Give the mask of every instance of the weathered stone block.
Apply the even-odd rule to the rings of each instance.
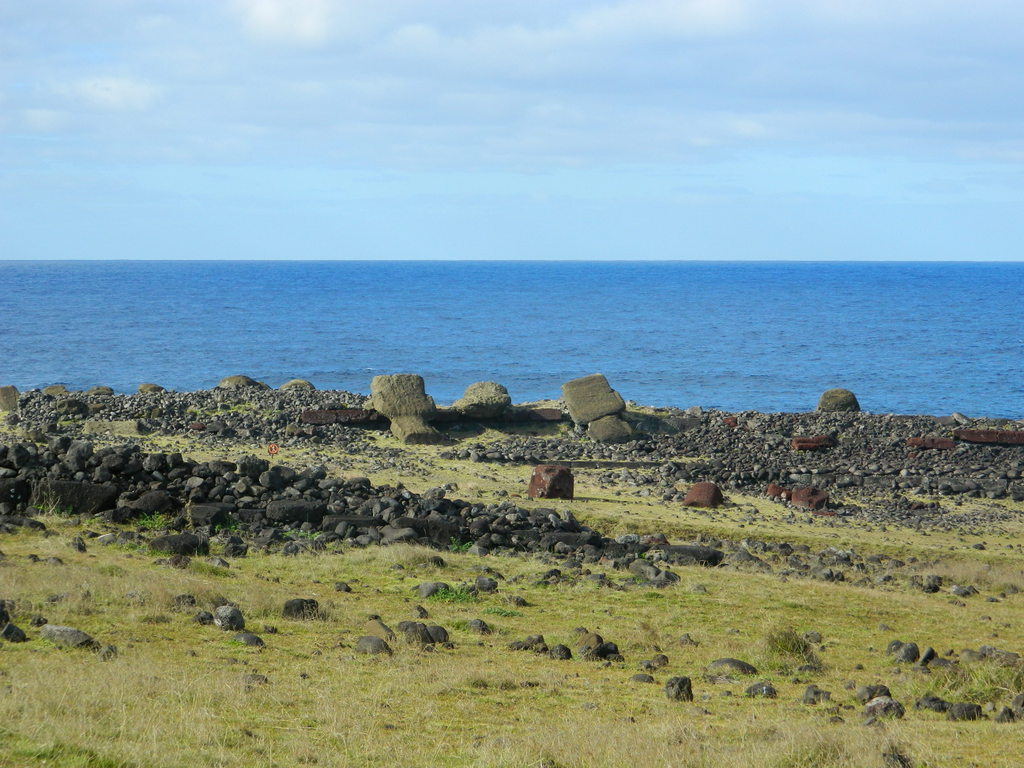
[[[830,435],[819,435],[811,437],[796,437],[791,439],[791,446],[793,450],[824,450],[835,446],[835,441]]]
[[[0,411],[18,411],[19,391],[13,386],[8,385],[0,387]]]
[[[714,508],[719,506],[723,503],[724,499],[722,492],[716,484],[712,482],[698,482],[691,487],[684,498],[683,505],[688,506],[707,508]]]
[[[567,467],[559,465],[539,465],[534,468],[527,495],[531,498],[547,498],[572,499],[574,494],[574,478],[571,470]]]
[[[562,395],[573,421],[579,424],[587,424],[605,416],[621,414],[625,409],[624,399],[610,387],[606,378],[601,374],[593,374],[569,381],[562,385]]]
[[[592,421],[588,426],[588,436],[597,442],[608,443],[623,442],[629,440],[632,436],[632,429],[630,425],[617,416],[611,415]]]
[[[511,398],[506,388],[497,382],[486,381],[473,383],[467,387],[462,398],[456,400],[452,407],[457,411],[470,418],[491,419],[501,418],[511,404]]]
[[[829,501],[829,494],[825,491],[812,487],[802,487],[793,489],[791,493],[790,502],[793,506],[814,510],[821,510],[825,508]]]
[[[817,410],[823,412],[860,412],[860,406],[856,396],[850,390],[839,388],[834,388],[825,391],[821,396],[817,406]]]

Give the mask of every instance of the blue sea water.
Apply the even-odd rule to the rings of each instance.
[[[276,386],[293,377],[308,378],[321,388],[368,392],[371,377],[379,373],[419,372],[438,403],[450,403],[474,380],[503,382],[516,402],[558,397],[562,381],[600,371],[625,398],[652,405],[770,411],[812,411],[822,390],[838,385],[854,390],[865,411],[1024,417],[1024,263],[506,262],[0,262],[0,383],[27,389],[60,382],[74,389],[102,383],[129,393],[145,380],[179,390],[210,388],[223,376],[242,372]]]

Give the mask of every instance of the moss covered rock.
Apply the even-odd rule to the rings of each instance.
[[[217,389],[230,390],[247,388],[270,389],[267,385],[252,378],[244,375],[233,375],[221,379],[216,386]]]
[[[453,409],[470,418],[492,419],[502,417],[511,404],[511,398],[506,388],[497,382],[489,381],[472,383],[466,388],[463,397],[453,403]]]
[[[388,418],[391,422],[391,430],[394,435],[405,443],[437,443],[443,440],[442,436],[425,422],[428,418],[436,413],[436,407],[432,398],[425,393],[423,377],[413,374],[376,375],[371,382],[371,396],[368,403],[370,407]]]
[[[314,391],[316,388],[312,383],[304,379],[293,379],[286,382],[279,387],[280,390],[285,391],[293,390],[296,391]]]
[[[157,384],[150,382],[144,382],[138,386],[138,392],[142,394],[151,394],[164,392],[165,388]]]
[[[822,412],[859,412],[861,409],[858,401],[854,393],[846,389],[840,388],[834,388],[825,391],[821,396],[818,403],[817,411]]]
[[[621,414],[625,408],[624,399],[611,388],[606,378],[601,374],[594,374],[569,381],[562,385],[562,395],[574,423],[584,425],[603,417]]]

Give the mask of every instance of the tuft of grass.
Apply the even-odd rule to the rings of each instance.
[[[154,513],[149,515],[145,515],[137,519],[134,523],[139,527],[149,531],[165,529],[170,524],[171,520],[168,516],[162,513]]]
[[[500,617],[511,618],[520,617],[524,615],[521,612],[499,606],[489,606],[482,609],[480,613],[491,615],[495,615]]]
[[[192,560],[188,567],[190,571],[198,575],[212,576],[223,578],[234,578],[235,574],[228,569],[210,564],[202,561]]]
[[[807,664],[820,666],[820,661],[811,644],[792,627],[776,625],[770,628],[764,636],[762,644],[762,663],[764,667],[787,673],[796,667]]]
[[[447,589],[442,589],[430,596],[428,599],[435,602],[458,603],[464,603],[475,602],[478,598],[474,593],[463,587],[454,587]]]
[[[449,551],[459,553],[467,552],[472,546],[472,542],[460,542],[452,536],[448,547]]]

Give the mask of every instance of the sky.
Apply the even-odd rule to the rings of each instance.
[[[1021,260],[1024,225],[1024,6],[1019,0],[233,0],[0,0],[0,259],[402,259]]]

